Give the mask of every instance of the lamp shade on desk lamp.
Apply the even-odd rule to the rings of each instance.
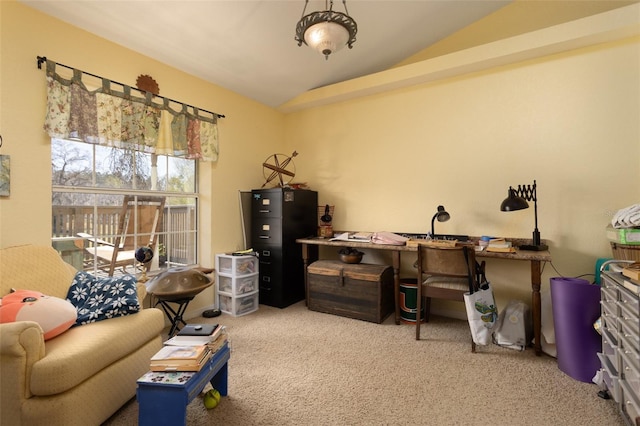
[[[450,214],[445,210],[444,206],[440,205],[437,207],[437,211],[432,218],[431,223],[431,234],[432,238],[435,238],[434,225],[434,223],[436,219],[440,222],[444,222],[449,220],[450,218]]]

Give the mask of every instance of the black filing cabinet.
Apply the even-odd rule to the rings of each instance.
[[[313,236],[317,233],[318,196],[316,191],[285,188],[252,190],[252,209],[251,232],[253,249],[259,254],[259,300],[260,304],[283,308],[299,301],[305,299],[305,280],[301,246],[295,239]],[[317,259],[317,246],[314,253],[309,253],[310,262]]]

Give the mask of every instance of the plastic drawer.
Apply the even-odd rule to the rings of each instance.
[[[619,309],[620,309],[617,303],[618,302],[606,301],[601,301],[602,312],[602,316],[607,318],[611,320],[612,319],[617,319],[619,316]]]
[[[627,354],[621,351],[622,366],[620,370],[623,379],[629,386],[635,395],[640,395],[640,372],[634,363],[631,361],[630,356],[634,356],[631,353]]]
[[[637,424],[636,419],[640,417],[640,402],[638,399],[638,395],[633,392],[628,383],[621,381],[620,383],[621,389],[622,407],[622,411],[628,416],[632,423],[630,424]]]
[[[634,324],[638,330],[635,334],[640,334],[640,328],[638,325],[640,321],[637,311],[634,310],[634,306],[630,304],[622,303],[624,302],[619,302],[619,309],[620,307],[619,316],[619,321],[623,321],[630,324]]]
[[[601,333],[606,336],[608,340],[612,345],[617,346],[618,342],[618,318],[613,316],[608,315],[603,312],[601,317],[602,323]]]
[[[620,338],[620,344],[618,349],[618,353],[626,355],[629,362],[640,372],[640,361],[637,348],[634,347],[626,337],[622,336]]]
[[[620,390],[618,376],[617,372],[609,361],[607,357],[600,353],[597,354],[597,355],[601,362],[603,373],[603,379],[608,390],[611,396],[616,402],[620,402]]]
[[[234,276],[249,275],[258,272],[258,258],[254,256],[244,256],[222,255],[216,255],[216,271],[223,274],[228,274]]]
[[[636,324],[639,319],[640,315],[640,298],[627,289],[622,286],[619,290],[619,304],[622,308],[626,308],[627,312],[631,312],[629,313],[635,318]]]
[[[604,279],[601,280],[601,290],[604,289],[609,289],[615,291],[617,294],[618,288],[615,280],[609,277],[609,276],[605,274],[603,275]]]
[[[235,317],[245,315],[254,312],[258,309],[259,299],[259,292],[257,291],[251,294],[240,296],[235,296],[219,293],[219,306],[221,311],[230,314]]]
[[[251,293],[258,290],[259,274],[255,273],[251,275],[235,277],[219,274],[218,275],[218,291],[225,293],[228,293],[234,296]]]
[[[640,337],[639,333],[637,329],[637,323],[634,328],[634,326],[626,320],[619,320],[618,323],[619,330],[619,334],[620,338],[624,338],[628,349],[633,349],[636,353],[640,353]]]
[[[618,294],[616,289],[614,288],[601,288],[601,300],[604,302],[617,302],[618,298]]]

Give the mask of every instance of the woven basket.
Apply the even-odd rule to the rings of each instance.
[[[640,245],[627,245],[619,244],[614,242],[610,242],[612,250],[613,258],[620,260],[630,260],[640,262]]]

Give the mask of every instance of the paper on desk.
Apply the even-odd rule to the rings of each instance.
[[[328,241],[341,241],[364,242],[369,242],[371,239],[372,233],[365,232],[361,232],[353,233],[345,232],[336,235]]]

